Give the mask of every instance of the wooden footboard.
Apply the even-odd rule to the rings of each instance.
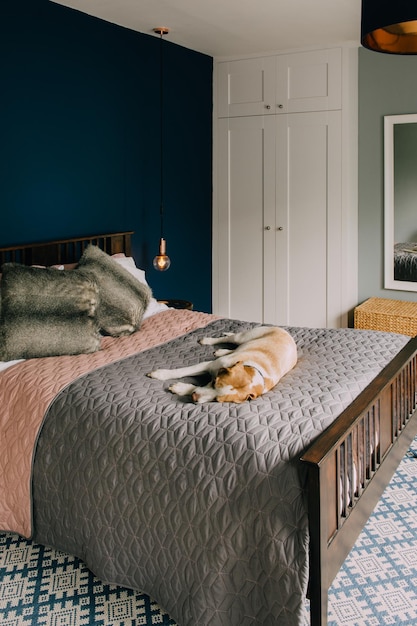
[[[417,390],[417,338],[415,336],[323,434],[313,443],[300,460],[307,465],[308,477],[308,496],[310,539],[310,570],[309,593],[312,626],[325,626],[327,622],[328,589],[404,455],[417,430],[416,394]]]

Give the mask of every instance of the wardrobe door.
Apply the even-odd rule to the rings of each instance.
[[[283,55],[277,56],[277,112],[302,112],[334,110],[341,109],[342,103],[342,59],[341,48],[336,48]]]
[[[276,56],[236,60],[227,62],[221,62],[217,64],[218,95],[217,100],[217,117],[226,117],[276,114]]]
[[[218,120],[218,146],[217,177],[218,182],[217,255],[215,266],[218,276],[218,287],[216,313],[232,318],[257,322],[274,321],[275,295],[275,170],[275,117],[254,116],[223,119]],[[264,282],[264,268],[268,267],[268,281]]]
[[[295,326],[328,327],[337,326],[341,303],[341,252],[342,248],[341,229],[341,111],[293,114],[276,118],[277,159],[276,164],[276,195],[277,199],[276,228],[276,323]]]

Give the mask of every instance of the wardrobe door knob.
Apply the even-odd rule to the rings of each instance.
[[[271,108],[271,106],[269,105],[265,105],[265,108],[268,110],[272,109]]]
[[[278,104],[278,106],[277,104],[278,108],[283,109],[283,104]]]
[[[268,231],[271,230],[271,226],[266,226],[265,229],[266,230]]]

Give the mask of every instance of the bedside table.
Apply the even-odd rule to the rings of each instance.
[[[168,299],[166,300],[158,300],[159,303],[165,304],[169,307],[177,309],[180,309],[193,310],[193,303],[185,300],[172,299]]]

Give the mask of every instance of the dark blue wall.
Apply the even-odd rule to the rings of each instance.
[[[0,246],[124,230],[134,230],[133,249],[137,264],[145,270],[156,297],[190,299],[198,310],[211,311],[211,235],[212,153],[212,58],[173,44],[164,38],[164,198],[165,234],[172,265],[168,272],[158,273],[152,267],[152,259],[157,252],[160,233],[159,211],[160,201],[160,41],[158,37],[136,33],[45,0],[3,0],[0,11]]]

